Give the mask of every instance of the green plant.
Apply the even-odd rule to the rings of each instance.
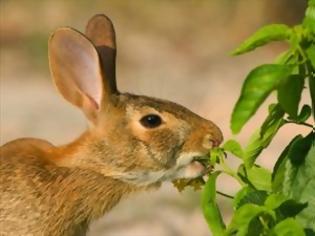
[[[274,63],[261,65],[253,69],[245,79],[240,96],[233,110],[231,121],[231,129],[234,134],[238,134],[246,123],[255,113],[268,96],[275,90],[277,94],[277,102],[269,105],[269,114],[256,132],[251,136],[247,145],[243,147],[235,140],[229,140],[221,147],[213,149],[210,154],[210,164],[219,170],[210,174],[202,192],[202,208],[210,229],[214,236],[229,235],[315,235],[315,131],[314,124],[307,123],[311,115],[315,118],[315,0],[309,0],[308,6],[303,23],[291,28],[286,25],[280,24],[269,25],[260,29],[238,47],[232,54],[237,55],[246,53],[273,41],[284,41],[288,43],[289,49],[280,55]],[[309,134],[304,137],[300,134],[294,137],[278,158],[272,172],[256,163],[257,159],[262,151],[270,144],[280,128],[284,127],[290,123],[309,127]],[[223,222],[221,214],[216,202],[216,195],[218,191],[216,187],[216,178],[222,173],[228,174],[239,182],[241,189],[233,197],[233,214],[231,222],[227,225]],[[230,153],[242,162],[236,170],[230,168],[226,162],[225,152]],[[300,105],[301,95],[309,91],[311,104]]]

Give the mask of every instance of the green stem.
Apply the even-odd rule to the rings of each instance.
[[[263,227],[266,233],[267,232],[268,232],[269,227],[268,226],[267,224],[261,216],[258,217],[258,218]]]
[[[230,195],[217,190],[216,193],[218,193],[218,194],[223,196],[227,198],[234,199],[234,197]]]
[[[220,166],[222,167],[222,171],[226,174],[232,177],[238,181],[241,186],[244,186],[244,182],[242,180],[233,169],[228,166],[225,162],[224,158],[221,158],[220,161]]]
[[[217,205],[216,200],[216,179],[220,173],[221,172],[217,171],[210,175],[208,180],[205,185],[201,196],[201,204],[204,216],[212,233],[213,236],[220,236],[224,235],[225,229],[226,227],[223,221],[222,216],[220,210]]]
[[[286,123],[288,124],[292,124],[303,125],[311,128],[314,129],[315,127],[314,125],[304,122],[293,121],[289,120],[285,120]]]
[[[299,46],[298,44],[297,49],[299,53],[302,58],[302,59],[303,60],[298,63],[303,64],[307,61],[307,57],[305,53],[300,45]]]

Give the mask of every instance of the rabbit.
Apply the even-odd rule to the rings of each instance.
[[[182,106],[172,102],[147,96],[141,96],[119,92],[116,85],[115,67],[116,53],[115,31],[111,20],[102,13],[90,18],[86,28],[85,35],[74,29],[67,27],[57,29],[50,37],[48,45],[49,64],[52,77],[57,89],[66,100],[82,110],[88,121],[88,129],[79,137],[71,143],[61,146],[55,146],[47,141],[33,138],[23,138],[12,141],[2,146],[0,172],[1,177],[0,194],[0,235],[24,235],[57,236],[85,235],[91,221],[102,216],[115,206],[122,198],[136,192],[159,188],[162,182],[183,178],[195,178],[205,174],[207,168],[196,159],[207,155],[210,149],[221,144],[223,137],[221,131],[214,123],[201,117]]]

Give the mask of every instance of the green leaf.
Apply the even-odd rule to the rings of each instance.
[[[298,136],[294,139],[280,165],[277,176],[281,173],[282,185],[278,185],[278,189],[286,196],[291,199],[295,200],[300,203],[308,203],[307,207],[296,216],[299,222],[305,227],[315,230],[314,218],[315,206],[315,133],[312,132],[304,138],[302,136]]]
[[[244,152],[244,159],[243,157],[246,167],[246,168],[250,168],[254,163],[259,154],[263,151],[263,149],[267,147],[270,143],[277,132],[284,123],[284,121],[281,117],[281,119],[275,120],[266,128],[263,134],[263,136],[261,136],[261,130],[256,131],[250,138],[248,145],[245,147]]]
[[[305,63],[303,63],[307,66],[308,74],[309,89],[310,91],[311,101],[313,112],[313,116],[315,121],[315,5],[312,6],[313,12],[313,22],[314,20],[313,36],[310,40],[310,45],[305,49],[305,53],[307,57],[310,60]]]
[[[305,236],[315,236],[315,231],[311,230],[313,229],[308,228],[304,228],[304,230]]]
[[[239,207],[244,204],[241,204],[242,199],[247,195],[248,195],[249,192],[253,191],[253,187],[252,189],[251,187],[246,185],[247,186],[245,186],[235,194],[233,201],[233,207],[235,210],[239,208]]]
[[[298,222],[299,220],[305,228],[310,228],[315,232],[315,214],[314,216],[315,208],[315,143],[313,139],[313,144],[306,157],[303,165],[299,169],[297,173],[296,178],[292,186],[291,193],[294,197],[294,199],[298,200],[299,202],[303,203],[307,202],[308,204],[307,208],[297,215]]]
[[[315,46],[314,44],[312,45],[308,48],[306,50],[306,54],[310,61],[314,69],[315,67]]]
[[[307,27],[310,31],[314,33],[315,31],[315,5],[313,0],[309,0],[307,9],[306,10],[305,17],[303,22],[303,26]]]
[[[241,145],[235,140],[231,139],[227,141],[226,141],[223,146],[224,149],[229,152],[236,156],[236,157],[243,158],[243,151]]]
[[[304,122],[311,116],[312,112],[312,108],[308,105],[305,104],[302,108],[301,111],[296,120],[299,122]]]
[[[221,158],[221,157],[225,156],[224,150],[223,149],[219,147],[216,147],[210,150],[210,165],[214,167],[216,164],[217,163],[218,163]]]
[[[289,114],[292,119],[296,119],[297,118],[298,108],[301,97],[302,92],[304,85],[304,76],[300,75],[291,75],[286,82],[278,88],[278,100],[284,111]]]
[[[287,63],[293,58],[293,54],[291,50],[286,50],[288,51],[285,51],[278,56],[275,61],[275,64],[289,64],[291,63]]]
[[[247,235],[248,231],[249,223],[261,214],[271,215],[274,219],[276,217],[275,216],[274,212],[269,210],[263,206],[259,206],[254,204],[246,204],[242,206],[235,212],[230,224],[227,229],[227,234],[230,235],[235,235],[236,231],[238,233],[236,235],[243,236]],[[256,235],[260,235],[258,231]]]
[[[258,236],[264,235],[265,230],[264,229],[265,225],[262,224],[262,220],[263,222],[268,221],[268,222],[273,220],[272,219],[271,217],[267,215],[262,213],[263,214],[258,215],[249,222],[248,230],[246,234],[246,236],[253,236],[260,235]]]
[[[301,137],[296,140],[292,145],[288,153],[288,157],[293,165],[296,166],[302,165],[304,163],[307,153],[308,153],[311,146],[314,141],[314,134],[312,133],[307,136],[308,137],[303,138]]]
[[[251,187],[247,186],[246,186],[243,188],[235,195],[233,203],[234,209],[237,209],[246,204],[250,203],[258,205],[263,205],[267,197],[268,196],[266,191],[256,190]]]
[[[241,94],[234,108],[232,115],[231,123],[231,127],[233,134],[238,133],[244,125],[255,113],[259,107],[272,91],[278,88],[282,84],[286,81],[292,70],[292,67],[287,65],[267,64],[258,67],[251,71],[245,80],[242,89]]]
[[[260,29],[250,37],[246,40],[236,49],[232,52],[232,55],[239,55],[253,50],[258,47],[262,46],[270,42],[275,41],[281,41],[290,39],[291,34],[291,30],[287,25],[281,24],[271,24],[273,25],[268,25]]]
[[[306,203],[300,203],[292,199],[290,199],[285,201],[276,209],[277,218],[278,220],[282,220],[289,217],[294,217],[298,214],[309,205]]]
[[[260,132],[260,136],[263,137],[266,133],[266,131],[276,123],[280,121],[283,117],[285,113],[280,104],[272,104],[270,105],[269,106],[269,113],[267,117],[261,127]]]
[[[222,218],[221,214],[216,202],[216,180],[218,176],[221,172],[217,171],[210,175],[202,193],[201,200],[201,204],[204,216],[212,233],[213,236],[220,236],[224,234],[225,229],[225,225]]]
[[[305,236],[305,234],[302,227],[301,226],[297,221],[292,218],[285,219],[287,220],[282,221],[276,225],[275,226],[272,230],[271,235],[276,236]]]
[[[287,156],[290,149],[292,145],[297,139],[301,137],[299,134],[298,136],[294,137],[291,141],[283,151],[280,155],[274,167],[272,174],[272,188],[273,192],[281,192],[283,188],[283,184],[285,176],[286,168],[285,169],[285,164],[287,160]]]
[[[314,121],[315,119],[315,70],[313,67],[313,71],[310,75],[308,80],[309,82],[309,87],[311,99],[313,113]]]
[[[273,210],[279,207],[281,204],[287,200],[287,196],[286,198],[283,194],[279,193],[273,193],[271,194],[270,194],[264,203],[264,204],[268,209]]]
[[[248,177],[249,179],[256,188],[257,189],[261,190],[270,191],[271,189],[271,172],[268,170],[262,167],[257,166],[253,166],[253,167],[247,170]]]

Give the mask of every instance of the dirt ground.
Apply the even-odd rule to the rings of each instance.
[[[228,52],[251,32],[264,22],[258,20],[258,14],[262,19],[260,10],[252,18],[246,16],[243,23],[234,22],[225,27],[227,16],[220,16],[224,11],[220,4],[212,5],[208,13],[204,8],[209,5],[200,6],[191,2],[186,4],[168,4],[158,4],[154,7],[147,4],[141,14],[135,10],[131,4],[125,5],[121,1],[100,7],[101,11],[111,12],[116,27],[118,44],[118,86],[120,90],[172,100],[213,121],[222,129],[226,140],[232,137],[229,128],[230,114],[240,92],[241,82],[251,68],[259,64],[271,62],[276,54],[283,49],[284,45],[276,45],[239,58],[228,57]],[[19,137],[34,137],[46,139],[57,145],[69,142],[80,134],[86,126],[83,115],[59,96],[49,78],[46,55],[32,49],[41,43],[37,41],[33,42],[25,49],[22,39],[29,40],[28,35],[32,30],[48,32],[42,36],[46,42],[49,30],[61,25],[72,25],[83,29],[83,24],[99,5],[93,7],[80,16],[76,13],[75,18],[70,20],[69,14],[75,12],[77,8],[57,7],[50,0],[47,4],[39,9],[46,9],[48,16],[44,23],[50,26],[31,26],[23,32],[11,32],[12,36],[8,35],[0,37],[6,47],[1,47],[0,76],[0,145]],[[107,215],[97,221],[91,226],[89,235],[98,236],[102,235],[113,236],[206,236],[210,234],[199,207],[199,193],[190,190],[179,193],[167,182],[159,191],[140,193],[125,199]],[[272,168],[275,159],[294,134],[305,131],[293,125],[286,129],[282,130],[259,160],[262,165]],[[1,24],[2,33],[9,31],[8,23],[14,23],[23,29],[23,19],[34,19],[28,10],[31,6],[25,5],[19,6],[3,5]],[[250,122],[238,137],[244,144],[259,122],[263,120],[266,113],[265,105]],[[221,191],[232,194],[237,190],[237,184],[227,177],[221,176],[218,185]],[[219,197],[219,204],[223,211],[225,220],[230,220],[231,201]],[[12,20],[12,7],[21,15],[16,21]],[[230,165],[236,166],[238,162],[229,156]],[[214,25],[213,20],[217,20],[220,27]],[[56,1],[57,5],[62,5],[63,1]],[[239,20],[239,11],[234,18]],[[31,58],[40,56],[40,61]],[[241,28],[244,23],[247,27]],[[12,41],[17,43],[7,43]]]

